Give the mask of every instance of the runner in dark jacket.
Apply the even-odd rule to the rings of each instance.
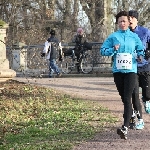
[[[144,127],[144,123],[142,117],[142,108],[139,109],[141,110],[137,110],[137,105],[140,105],[136,103],[139,99],[139,85],[142,89],[142,98],[144,106],[146,113],[150,114],[150,101],[149,103],[150,97],[150,60],[150,47],[147,46],[150,45],[150,31],[149,29],[142,26],[138,26],[138,12],[134,10],[130,10],[129,12],[130,20],[130,27],[131,31],[132,31],[138,35],[142,42],[144,47],[145,53],[145,58],[142,63],[138,63],[138,71],[137,76],[138,74],[138,80],[137,80],[135,88],[133,92],[132,99],[133,107],[134,109],[130,124],[130,126],[134,126],[134,124],[136,129],[143,129]],[[139,122],[135,125],[135,118],[136,114]]]

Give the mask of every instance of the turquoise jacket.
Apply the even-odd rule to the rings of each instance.
[[[100,49],[100,52],[102,56],[113,56],[113,64],[112,69],[113,73],[117,72],[126,73],[133,72],[137,73],[137,56],[144,56],[144,48],[142,43],[140,39],[136,33],[134,33],[128,29],[126,30],[119,30],[113,33],[105,40]],[[132,59],[131,63],[132,67],[129,69],[117,69],[116,64],[116,58],[119,54],[117,53],[127,53],[131,54]],[[114,46],[119,44],[120,46],[118,50],[116,50],[114,48]]]

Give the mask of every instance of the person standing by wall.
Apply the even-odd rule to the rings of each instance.
[[[138,25],[138,12],[135,10],[131,10],[129,11],[130,25],[130,30],[138,35],[142,42],[144,47],[145,53],[145,58],[144,58],[142,63],[138,63],[138,78],[134,91],[133,90],[132,100],[133,105],[136,105],[136,103],[139,99],[139,85],[142,89],[142,98],[144,106],[146,113],[150,114],[150,78],[150,30],[147,28]],[[133,127],[135,124],[135,117],[137,112],[137,117],[139,121],[138,120],[138,125],[136,125],[136,129],[143,129],[144,127],[143,120],[139,119],[139,114],[136,109],[134,106],[133,116],[132,114],[131,123]]]
[[[59,41],[56,37],[55,34],[55,30],[51,30],[50,32],[50,36],[45,43],[45,46],[43,51],[42,56],[46,56],[44,55],[47,54],[47,59],[49,59],[49,77],[52,78],[53,76],[54,71],[57,75],[57,77],[60,77],[61,75],[61,73],[56,63],[56,56],[58,52],[58,48],[62,46],[61,45]]]
[[[116,22],[118,25],[119,29],[115,32],[109,35],[107,39],[105,40],[100,49],[100,52],[102,56],[113,56],[113,65],[112,69],[115,83],[120,96],[124,105],[124,110],[123,117],[124,119],[122,127],[117,129],[117,134],[120,135],[120,138],[125,139],[127,139],[127,134],[129,126],[129,122],[132,114],[132,106],[131,99],[134,87],[135,87],[137,70],[137,61],[139,61],[139,63],[144,55],[144,53],[143,46],[141,41],[137,34],[133,33],[129,28],[129,19],[128,12],[124,11],[120,11],[116,16]]]

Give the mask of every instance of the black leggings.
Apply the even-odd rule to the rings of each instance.
[[[132,73],[114,73],[113,75],[114,77],[114,81],[115,83],[120,96],[121,96],[122,101],[124,105],[124,123],[123,125],[127,127],[129,127],[129,122],[132,115],[132,106],[131,99],[133,91],[133,90],[135,87],[136,77],[136,73],[130,72]]]
[[[139,85],[142,89],[143,102],[144,101],[145,102],[150,100],[150,72],[144,72],[140,74],[138,74],[139,78]]]
[[[135,87],[133,91],[132,98],[133,109],[137,112],[137,117],[138,119],[142,119],[142,106],[140,102],[139,95],[139,80],[138,75],[136,78]]]

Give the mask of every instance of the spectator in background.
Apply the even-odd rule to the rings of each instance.
[[[74,52],[75,50],[75,54],[77,57],[77,61],[79,59],[80,55],[80,54],[84,48],[86,48],[87,39],[83,29],[82,28],[78,28],[77,31],[76,35],[73,37],[72,42],[75,43],[75,47]]]
[[[93,49],[91,48],[93,47],[89,44],[85,34],[83,28],[79,28],[78,27],[77,32],[74,36],[72,40],[73,43],[75,43],[74,53],[77,58],[78,63],[79,62],[80,54],[84,51]],[[80,69],[78,65],[77,70],[78,68],[78,72],[80,72]]]
[[[51,30],[50,32],[50,36],[45,43],[45,46],[43,51],[42,56],[46,56],[44,55],[47,54],[47,59],[49,59],[49,77],[52,78],[53,76],[54,71],[57,75],[57,77],[60,77],[61,75],[61,73],[56,63],[56,56],[58,52],[59,47],[61,47],[61,43],[59,41],[56,37],[55,34],[55,30]]]

